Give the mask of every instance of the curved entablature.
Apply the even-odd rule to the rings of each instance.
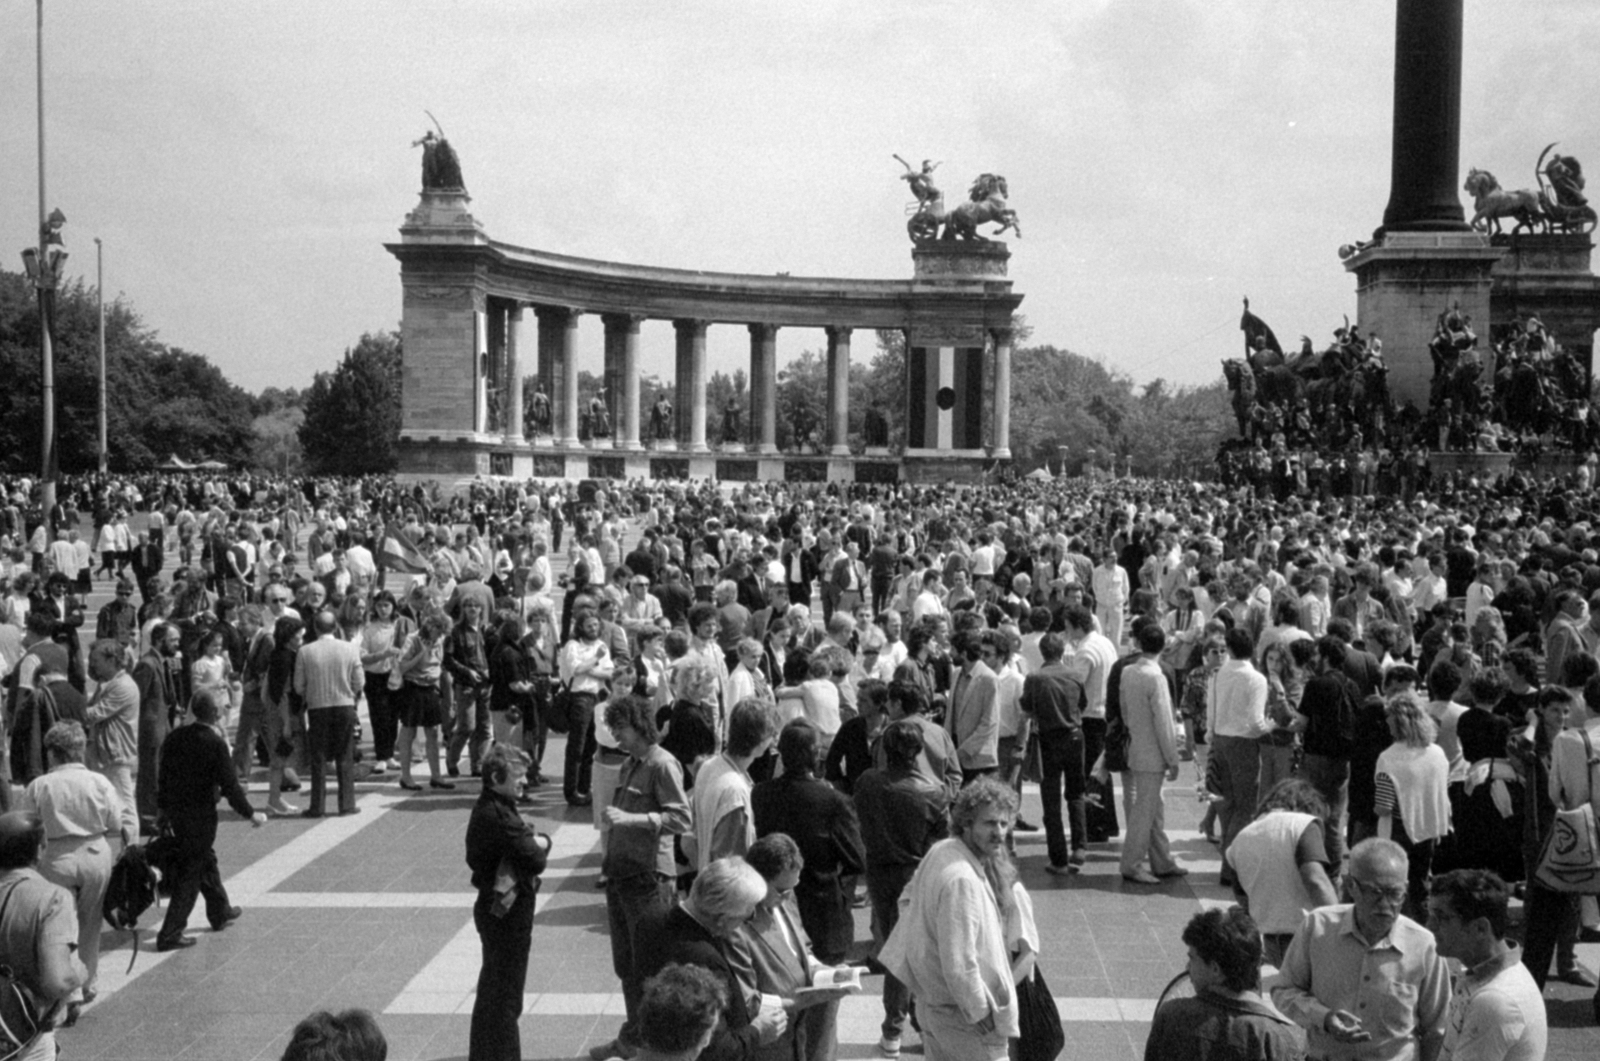
[[[715,323],[760,324],[800,327],[908,328],[921,321],[958,319],[991,328],[1006,327],[1021,300],[1002,275],[950,275],[904,280],[776,276],[689,270],[588,259],[493,241],[449,244],[404,242],[387,246],[402,263],[408,285],[472,283],[486,294],[531,305],[568,307],[595,314],[628,314],[655,319],[697,319]]]

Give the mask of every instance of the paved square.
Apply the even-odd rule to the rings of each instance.
[[[403,794],[392,781],[360,784],[361,814],[313,821],[275,820],[255,831],[226,810],[217,848],[229,890],[245,917],[222,933],[210,932],[198,910],[193,925],[199,946],[161,955],[152,950],[159,911],[145,914],[141,953],[129,974],[127,934],[106,933],[101,998],[62,1039],[65,1058],[224,1060],[278,1059],[294,1024],[313,1009],[363,1006],[378,1015],[396,1061],[464,1059],[480,950],[470,911],[473,898],[464,861],[464,832],[477,783],[464,778],[456,793]],[[1035,901],[1043,940],[1042,967],[1061,1008],[1068,1042],[1063,1057],[1115,1061],[1141,1059],[1149,1020],[1162,986],[1185,965],[1180,929],[1201,906],[1230,901],[1216,882],[1217,851],[1195,831],[1198,813],[1187,782],[1167,788],[1167,814],[1174,848],[1192,875],[1156,889],[1125,885],[1118,873],[1115,844],[1093,849],[1083,875],[1065,881],[1046,875],[1043,833],[1018,835],[1019,866]],[[537,914],[523,1025],[524,1053],[529,1058],[574,1058],[613,1036],[621,1018],[621,997],[610,967],[603,894],[594,888],[598,873],[597,837],[588,811],[569,810],[553,784],[540,792],[534,814],[556,842]],[[1591,1058],[1600,1053],[1600,1033],[1589,1023],[1587,991],[1554,985],[1551,1058]],[[868,978],[868,993],[846,1000],[839,1018],[841,1058],[874,1057],[881,1011],[877,978]],[[1024,817],[1039,820],[1037,792],[1028,787]],[[1600,945],[1583,945],[1580,955],[1593,968]],[[865,911],[858,911],[857,940],[869,937]],[[560,763],[559,739],[547,751],[546,764]],[[263,802],[263,784],[257,780],[251,799]]]

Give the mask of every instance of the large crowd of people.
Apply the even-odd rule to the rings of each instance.
[[[480,779],[467,841],[484,954],[470,1056],[514,1057],[537,881],[549,846],[520,814],[548,784],[599,829],[612,961],[627,1011],[599,1058],[656,1052],[643,999],[664,968],[703,967],[721,989],[722,1020],[706,1033],[704,1057],[833,1057],[839,966],[868,952],[884,974],[881,1054],[894,1058],[913,1018],[930,1058],[1000,1058],[1019,1036],[1042,954],[1013,836],[1043,826],[1048,874],[1075,877],[1091,849],[1117,844],[1126,888],[1152,889],[1187,873],[1165,835],[1163,793],[1192,759],[1238,912],[1195,922],[1184,936],[1209,1021],[1261,1023],[1251,1043],[1308,1036],[1313,1057],[1543,1056],[1544,1013],[1529,1010],[1548,977],[1593,985],[1573,947],[1600,932],[1593,901],[1544,886],[1535,873],[1554,817],[1591,799],[1583,741],[1600,739],[1600,507],[1579,481],[1414,482],[1398,497],[1141,480],[1021,482],[975,487],[818,484],[478,483],[454,495],[392,481],[90,477],[65,483],[57,513],[39,512],[28,480],[11,480],[0,514],[0,670],[8,688],[6,809],[43,820],[46,857],[33,872],[91,906],[117,847],[167,830],[181,837],[182,915],[157,940],[174,949],[198,894],[215,928],[234,920],[211,850],[220,795],[244,816],[355,814],[355,766],[419,795]],[[77,947],[83,970],[40,985],[74,1010],[94,1000],[93,948]],[[1379,946],[1396,948],[1384,1002],[1358,974]],[[1189,1056],[1171,1044],[1198,1024],[1157,1018],[1158,1057]],[[237,786],[255,764],[268,768],[264,813]],[[1523,894],[1523,947],[1508,943],[1507,895]],[[1040,783],[1040,822],[1020,816],[1023,781]],[[854,906],[871,907],[872,940],[856,940]],[[97,580],[115,593],[85,632]],[[1452,986],[1440,959],[1479,957]],[[560,761],[546,754],[551,733],[566,736]]]

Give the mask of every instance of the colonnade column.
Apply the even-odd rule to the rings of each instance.
[[[579,383],[577,357],[577,333],[578,323],[583,311],[577,308],[567,308],[561,311],[562,317],[560,327],[560,352],[562,368],[560,424],[558,430],[557,445],[568,447],[579,447]]]
[[[566,418],[566,367],[564,355],[569,312],[561,307],[536,305],[533,312],[537,321],[539,386],[549,403],[548,426],[549,440],[552,444],[563,437]],[[536,444],[544,444],[544,439],[536,439]]]
[[[523,304],[519,302],[511,302],[506,313],[505,374],[504,440],[507,445],[522,445],[524,441],[524,400],[522,371],[520,363],[520,354],[526,342],[524,327]]]
[[[849,456],[848,433],[848,391],[851,327],[831,326],[826,328],[827,340],[827,373],[828,379],[826,441],[830,455]]]
[[[680,436],[680,441],[690,453],[707,453],[708,449],[706,442],[707,403],[706,340],[707,321],[696,319],[681,319],[673,321],[677,336],[677,365],[680,402],[678,413],[680,428],[687,428]],[[684,415],[683,403],[688,404],[688,414]]]
[[[992,330],[995,354],[995,368],[993,402],[993,444],[991,456],[996,459],[1010,459],[1011,371],[1013,331],[1008,328]]]
[[[639,331],[643,316],[629,314],[610,314],[604,316],[607,365],[615,367],[621,378],[622,391],[619,402],[614,399],[613,406],[617,411],[613,428],[614,448],[632,451],[640,450],[640,406],[641,402],[638,359]]]
[[[750,412],[750,439],[756,452],[764,454],[777,453],[776,436],[776,333],[779,326],[770,324],[749,324],[748,328],[751,336],[750,368],[751,403]]]

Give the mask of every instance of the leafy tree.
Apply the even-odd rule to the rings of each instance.
[[[825,357],[814,350],[806,350],[778,372],[776,393],[777,417],[776,434],[780,449],[791,449],[804,440],[814,440],[820,445],[825,437],[826,397],[827,378]]]
[[[305,418],[304,410],[298,404],[278,406],[268,413],[257,416],[252,425],[254,440],[251,453],[252,462],[256,468],[269,473],[281,475],[300,475],[304,468],[303,452],[299,437],[299,429]]]
[[[397,466],[400,417],[401,344],[398,332],[364,334],[333,371],[318,373],[303,399],[304,419],[297,431],[307,469],[314,474],[359,475],[392,471]]]
[[[174,453],[192,460],[211,458],[238,465],[250,459],[253,401],[204,357],[161,344],[123,299],[106,304],[106,376],[109,463],[114,470],[148,468]],[[93,289],[76,279],[63,285],[56,294],[53,327],[58,462],[63,472],[86,471],[97,466],[99,384],[96,298]],[[0,423],[0,467],[10,471],[37,470],[42,422],[38,303],[25,276],[0,270]]]

